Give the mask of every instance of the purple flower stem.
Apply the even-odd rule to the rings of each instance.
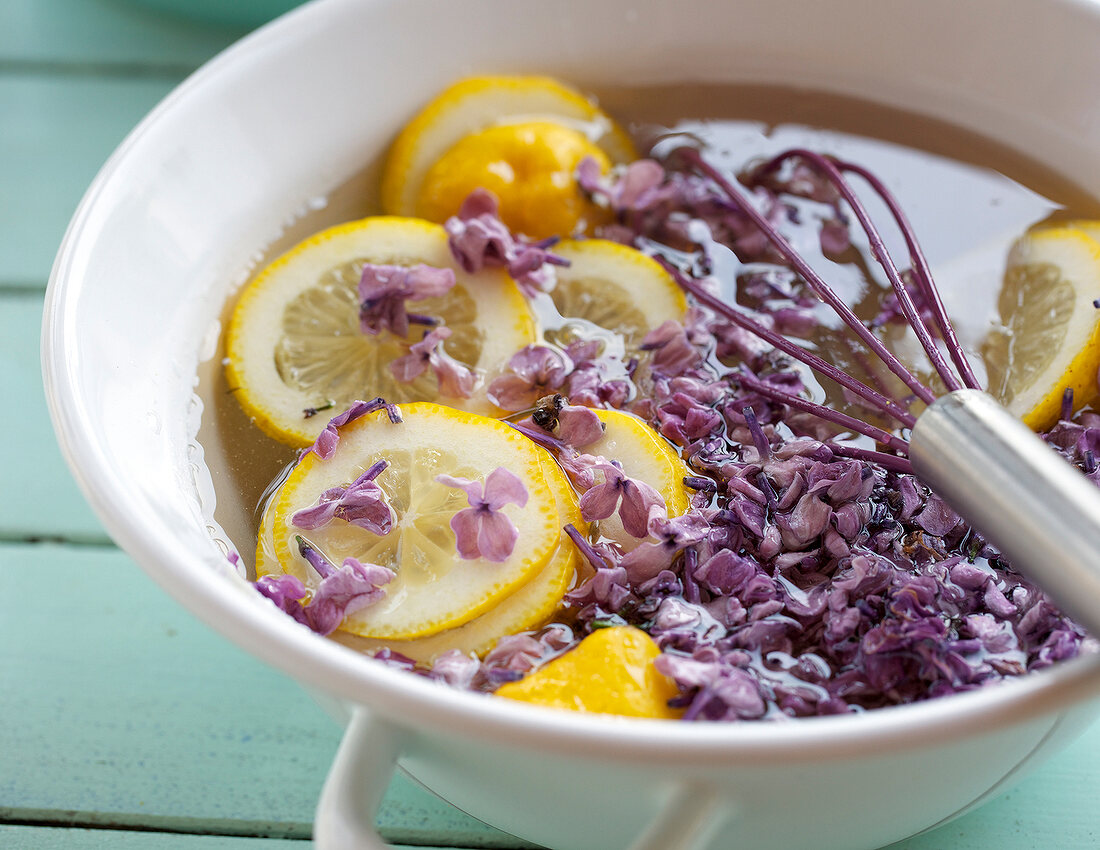
[[[873,257],[885,272],[898,298],[903,314],[915,333],[926,355],[950,392],[961,389],[963,385],[944,359],[914,303],[902,279],[899,269],[887,250],[881,234],[871,219],[863,203],[846,180],[838,165],[820,154],[804,149],[795,148],[782,153],[763,166],[763,172],[772,170],[785,160],[793,158],[801,159],[824,176],[841,194],[855,214],[868,238]],[[911,252],[914,241],[907,232],[906,240]],[[853,169],[863,170],[853,165]]]
[[[590,544],[574,525],[570,523],[565,525],[563,529],[594,569],[609,568],[611,565],[596,552]]]
[[[913,468],[907,459],[890,454],[832,442],[826,443],[835,455],[876,464],[891,471],[906,474],[914,474]]]
[[[439,324],[440,320],[437,318],[429,315],[409,312],[411,313],[407,313],[407,318],[410,324],[424,325],[433,327]]]
[[[689,603],[698,604],[701,600],[700,588],[694,577],[694,573],[698,565],[698,552],[694,547],[690,547],[684,551],[682,574],[681,580],[684,599]]]
[[[683,484],[690,489],[700,492],[705,492],[712,493],[717,491],[717,484],[712,479],[702,476],[684,476],[683,480]]]
[[[362,482],[373,481],[388,465],[388,461],[381,459],[371,465],[358,480]]]
[[[929,404],[935,401],[935,394],[917,379],[874,335],[828,285],[791,246],[772,224],[768,222],[743,194],[702,158],[698,151],[688,148],[683,151],[683,156],[715,183],[734,201],[792,267],[883,362],[919,398]]]
[[[767,459],[771,454],[771,446],[759,423],[755,414],[751,407],[746,407],[741,411],[745,419],[761,461]]]
[[[1073,408],[1074,392],[1071,386],[1064,389],[1061,405],[1060,417],[1062,421],[1068,421],[1072,418]]]
[[[300,535],[296,535],[295,540],[298,546],[300,555],[309,563],[322,579],[328,578],[333,573],[333,567],[317,550]]]
[[[913,266],[948,349],[950,355],[967,387],[977,389],[981,388],[947,313],[931,274],[929,266],[917,239],[914,230],[894,196],[877,177],[859,165],[838,161],[837,166],[843,171],[849,171],[860,176],[887,205],[907,244]]]
[[[868,437],[886,445],[898,452],[907,455],[908,451],[908,442],[882,429],[864,422],[841,412],[832,410],[821,405],[772,387],[765,382],[746,372],[739,372],[734,375],[743,387],[773,400],[814,415],[824,420]]]
[[[720,315],[844,387],[876,409],[898,421],[905,427],[912,428],[916,421],[914,417],[891,399],[869,387],[837,367],[765,326],[708,292],[695,280],[687,276],[662,257],[657,257],[658,262],[671,274],[680,286],[697,300]]]
[[[516,422],[506,422],[513,428],[539,445],[553,452],[559,453],[564,452],[568,449],[565,443],[542,430],[538,428],[531,428],[520,423]]]

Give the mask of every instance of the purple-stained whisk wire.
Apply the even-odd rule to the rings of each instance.
[[[867,237],[873,259],[881,266],[891,284],[902,313],[912,329],[933,368],[948,391],[980,386],[951,324],[914,231],[893,195],[875,176],[862,167],[798,148],[782,152],[753,171],[757,177],[769,174],[791,159],[798,159],[825,178],[847,204]],[[935,401],[935,393],[901,363],[839,297],[832,288],[791,245],[780,231],[759,212],[744,192],[708,162],[693,148],[682,149],[682,158],[713,183],[749,218],[773,247],[879,359],[926,405]],[[751,318],[741,310],[710,293],[702,285],[667,262],[662,262],[681,287],[705,306],[842,386],[865,404],[896,420],[903,427],[912,429],[917,419],[896,401]],[[929,309],[955,369],[949,364],[915,302],[903,276],[860,197],[846,180],[845,173],[856,174],[885,203],[906,244],[913,279]],[[896,435],[848,415],[785,392],[743,370],[735,375],[745,388],[868,437],[905,456],[909,443]]]

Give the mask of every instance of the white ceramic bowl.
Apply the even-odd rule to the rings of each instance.
[[[977,692],[861,715],[772,724],[679,724],[556,713],[450,690],[372,663],[295,625],[233,575],[208,530],[210,481],[194,441],[200,409],[193,396],[197,362],[211,353],[212,325],[228,290],[257,250],[275,238],[290,213],[337,186],[381,149],[415,107],[452,79],[472,72],[542,72],[588,87],[664,81],[777,82],[852,94],[952,121],[1031,154],[1100,197],[1100,6],[1068,0],[1005,5],[998,0],[873,2],[566,0],[556,3],[519,0],[331,0],[306,6],[246,39],[191,77],[137,128],[102,170],[73,219],[53,271],[45,315],[44,358],[48,396],[61,444],[93,506],[113,536],[165,589],[227,637],[353,711],[355,718],[323,795],[317,822],[318,843],[329,848],[372,847],[371,815],[396,759],[417,778],[469,813],[510,832],[553,848],[873,848],[933,827],[994,795],[1077,732],[1093,716],[1100,673],[1092,658]]]

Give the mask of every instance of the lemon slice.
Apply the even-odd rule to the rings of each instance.
[[[570,539],[563,531],[556,550],[544,568],[530,581],[500,601],[488,611],[463,625],[420,639],[379,641],[341,633],[334,635],[337,641],[358,651],[370,652],[387,647],[417,661],[429,663],[446,651],[457,650],[467,654],[484,655],[502,637],[539,627],[551,618],[577,572],[578,552]],[[554,496],[561,525],[571,523],[578,528],[584,527],[575,495],[565,475],[553,460],[545,456],[543,466],[548,485]]]
[[[683,482],[684,477],[692,474],[689,468],[670,444],[641,419],[631,414],[611,409],[594,410],[605,426],[605,433],[598,441],[584,448],[585,453],[619,461],[626,475],[650,485],[663,497],[669,517],[680,516],[690,508],[690,495]],[[597,524],[597,534],[617,542],[628,551],[634,548],[642,541],[628,533],[623,527],[619,515],[615,513]]]
[[[309,587],[318,579],[298,552],[295,537],[302,536],[337,567],[348,557],[388,567],[396,572],[381,601],[347,616],[340,629],[362,636],[391,639],[416,639],[458,626],[484,613],[538,574],[559,547],[561,530],[555,496],[546,481],[541,450],[504,422],[435,404],[417,403],[401,406],[402,423],[392,424],[384,411],[357,419],[341,429],[339,444],[330,459],[322,461],[315,453],[306,453],[275,495],[269,510],[269,542],[261,534],[260,547],[271,546],[258,569],[269,570],[272,558],[283,572],[295,575]],[[504,562],[460,558],[449,520],[468,506],[465,492],[434,480],[441,474],[482,481],[500,466],[519,476],[529,495],[525,506],[507,505],[501,509],[520,533],[512,554]],[[308,532],[292,525],[293,514],[316,503],[324,491],[349,484],[380,459],[389,464],[375,480],[385,493],[394,515],[392,531],[382,536],[338,519]]]
[[[494,692],[497,696],[559,709],[634,717],[670,719],[680,716],[681,711],[669,707],[668,702],[679,694],[676,684],[657,670],[653,662],[660,654],[659,648],[645,632],[634,627],[618,626],[595,631],[585,638],[573,649],[554,659],[519,681],[504,684]]]
[[[388,365],[423,335],[424,326],[412,325],[407,339],[385,330],[375,336],[359,330],[358,280],[365,262],[412,266],[420,263],[455,270],[456,285],[443,296],[407,302],[411,310],[439,318],[453,333],[444,345],[445,352],[483,376],[535,338],[535,323],[523,295],[503,272],[489,268],[469,276],[453,260],[443,227],[416,219],[373,217],[333,227],[314,235],[271,263],[245,288],[232,315],[227,334],[227,378],[242,408],[266,434],[294,446],[309,446],[331,418],[357,400],[382,396],[392,402],[434,400],[483,413],[497,412],[485,397],[483,379],[470,398],[440,398],[438,380],[430,369],[408,383],[396,380]],[[321,408],[331,412],[307,417],[307,410]]]
[[[414,215],[430,220],[442,222],[459,211],[464,199],[476,188],[487,189],[499,200],[498,216],[511,230],[538,239],[584,231],[608,218],[606,212],[593,204],[581,189],[574,176],[582,160],[592,156],[604,173],[611,168],[606,155],[579,131],[551,121],[535,121],[516,124],[493,126],[464,137],[438,159],[425,174],[414,205]]]
[[[1059,418],[1064,391],[1072,388],[1076,407],[1088,402],[1097,395],[1097,373],[1100,366],[1100,311],[1093,303],[1100,295],[1100,245],[1077,227],[1054,227],[1031,232],[1016,242],[1010,252],[997,308],[1006,331],[991,336],[982,347],[989,374],[989,391],[1035,431],[1050,428]]]
[[[650,257],[631,247],[601,239],[565,240],[553,247],[553,252],[569,261],[570,266],[557,268],[557,283],[550,295],[558,312],[566,321],[562,328],[547,333],[550,340],[568,344],[572,337],[585,335],[584,325],[588,323],[620,336],[625,348],[623,354],[636,352],[645,335],[669,319],[682,320],[687,310],[687,301],[682,291],[668,272]]]
[[[381,200],[384,211],[398,215],[416,215],[427,175],[434,165],[465,138],[499,126],[551,122],[574,133],[562,151],[578,147],[577,135],[612,163],[629,162],[637,156],[628,134],[583,94],[551,78],[535,76],[485,76],[461,80],[441,92],[406,125],[393,144],[384,167],[381,185]],[[466,154],[478,147],[481,164],[469,172],[473,175],[486,163],[499,162],[498,170],[518,167],[521,172],[539,163],[526,157],[499,159],[503,149],[521,140],[521,134],[504,134],[503,146],[500,137],[481,140],[486,144],[467,143]],[[559,150],[558,145],[548,139],[541,152]],[[471,164],[468,155],[460,156],[464,169]],[[463,196],[477,186],[476,182],[464,191]],[[527,233],[539,239],[541,234]]]

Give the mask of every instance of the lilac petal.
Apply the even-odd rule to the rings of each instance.
[[[506,561],[513,551],[518,538],[518,530],[508,517],[502,513],[491,511],[485,511],[481,515],[477,539],[481,555],[488,560],[496,562]]]
[[[480,542],[480,531],[482,515],[476,508],[468,508],[455,513],[450,522],[450,526],[455,535],[457,550],[461,558],[469,560],[481,557]]]
[[[594,411],[587,407],[580,406],[566,405],[558,412],[558,438],[564,443],[575,448],[581,448],[597,441],[603,436],[605,427],[603,423]]]
[[[455,272],[449,268],[439,268],[423,264],[419,264],[408,269],[406,281],[406,286],[409,293],[408,300],[416,301],[432,297],[439,297],[445,295],[456,283]]]
[[[334,518],[336,509],[339,504],[339,499],[347,491],[341,487],[335,487],[323,492],[319,498],[318,504],[311,507],[297,511],[291,518],[291,523],[296,527],[306,530],[312,530],[326,525]]]
[[[483,495],[483,486],[481,482],[475,480],[452,476],[445,474],[438,474],[434,479],[445,486],[462,489],[466,493],[469,505],[473,507],[478,507],[484,502]]]
[[[668,375],[679,375],[702,362],[702,355],[689,341],[682,325],[677,321],[669,319],[647,334],[643,340],[642,349],[653,351],[653,368]]]
[[[625,478],[622,484],[622,497],[619,509],[619,515],[625,531],[633,537],[642,538],[648,536],[650,523],[655,511],[660,515],[666,515],[666,506],[663,498],[658,491],[641,480]]]
[[[442,396],[453,398],[470,398],[477,381],[477,377],[472,370],[449,355],[440,347],[431,357],[430,364],[437,378],[439,386],[439,391]]]
[[[933,493],[928,498],[922,511],[914,517],[914,521],[923,529],[933,536],[942,537],[947,534],[961,523],[961,518],[937,495]]]
[[[532,382],[519,376],[513,375],[502,375],[490,382],[487,392],[487,396],[492,403],[505,410],[512,411],[520,411],[531,407],[535,399],[536,394],[532,386]]]
[[[632,584],[643,582],[653,578],[671,565],[677,553],[676,549],[669,546],[664,542],[652,542],[644,541],[623,556],[620,564],[622,568],[626,570]]]
[[[392,361],[389,367],[396,379],[403,382],[408,382],[420,376],[429,367],[432,354],[435,348],[452,335],[451,330],[444,326],[439,326],[424,334],[421,340],[411,345],[407,354]]]
[[[582,495],[579,504],[580,510],[584,519],[589,522],[606,519],[614,513],[619,502],[621,493],[615,482],[605,480],[605,482],[591,487]]]
[[[637,205],[649,193],[656,189],[665,180],[665,170],[657,161],[650,159],[641,159],[630,163],[626,168],[618,185],[618,206],[629,208]]]
[[[257,580],[254,585],[259,592],[270,600],[283,611],[291,616],[298,622],[308,625],[304,609],[299,601],[307,595],[307,590],[300,580],[292,574],[264,576]]]
[[[440,680],[453,687],[462,688],[468,688],[472,683],[481,665],[477,658],[466,654],[454,648],[443,653],[434,660],[430,674],[430,678]]]
[[[507,504],[515,504],[522,508],[526,505],[528,498],[528,492],[521,479],[513,473],[503,467],[498,467],[490,473],[486,479],[483,498],[485,504],[490,511],[498,511]]]

